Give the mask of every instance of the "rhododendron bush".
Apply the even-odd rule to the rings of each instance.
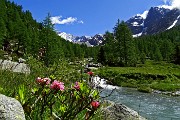
[[[22,103],[26,116],[27,119],[37,120],[42,119],[55,119],[68,120],[76,118],[79,114],[84,114],[82,119],[88,119],[92,117],[95,113],[95,111],[99,108],[100,104],[100,102],[98,102],[99,94],[96,90],[89,87],[85,82],[81,81],[76,81],[75,83],[67,84],[65,83],[61,80],[56,80],[54,76],[50,76],[50,78],[44,78],[38,77],[35,81],[36,87],[35,87],[31,90],[31,94],[29,98],[26,98],[26,87],[24,86],[19,87],[19,95],[17,99]]]

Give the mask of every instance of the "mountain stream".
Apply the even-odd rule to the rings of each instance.
[[[142,116],[148,119],[149,120],[180,120],[180,96],[178,97],[173,97],[165,95],[154,93],[144,93],[140,92],[133,88],[131,88],[119,87],[106,84],[106,82],[104,79],[100,79],[97,75],[95,78],[94,76],[94,81],[97,86],[102,88],[104,89],[100,89],[101,93],[101,97],[108,96],[108,97],[104,98],[104,99],[112,101],[116,103],[121,103],[132,109],[136,111]],[[112,94],[109,96],[108,95],[112,92]]]

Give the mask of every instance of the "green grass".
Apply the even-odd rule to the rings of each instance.
[[[165,91],[173,91],[180,90],[180,66],[170,63],[162,62],[164,61],[160,62],[147,61],[146,64],[138,64],[137,67],[107,67],[97,70],[96,72],[102,77],[109,80],[109,84],[111,84],[121,86],[138,88],[139,91],[148,92],[149,92],[153,89]]]
[[[40,62],[35,59],[32,58],[28,61],[27,62],[31,69],[31,73],[30,74],[16,73],[6,70],[1,70],[0,68],[0,94],[3,94],[7,96],[15,98],[19,100],[19,96],[18,91],[20,86],[24,85],[26,89],[25,92],[25,98],[30,98],[32,94],[32,89],[37,87],[35,81],[36,78],[39,77],[50,77],[48,76],[53,75],[57,78],[56,79],[60,80],[65,83],[66,88],[67,87],[71,87],[72,83],[76,82],[74,81],[79,81],[84,79],[88,79],[88,75],[86,74],[81,74],[79,71],[82,67],[79,65],[74,66],[70,65],[65,61],[62,61],[58,64],[51,65],[50,67],[46,67]],[[100,111],[95,111],[98,113],[93,116],[92,120],[102,120],[101,113]],[[84,116],[84,113],[78,115],[77,118],[79,120]],[[46,118],[47,117],[49,120],[49,116],[47,116],[45,114],[44,118]],[[26,115],[26,119],[28,120],[28,118]]]

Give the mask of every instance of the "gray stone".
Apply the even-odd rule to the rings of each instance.
[[[16,99],[8,97],[4,95],[0,94],[0,120],[25,120],[25,117],[23,109],[20,103]]]
[[[24,73],[29,74],[30,72],[30,68],[28,67],[29,66],[23,63],[13,62],[9,60],[0,60],[0,68],[4,70],[11,70],[9,71]]]
[[[102,107],[103,119],[106,120],[148,120],[146,119],[141,116],[135,111],[122,104],[115,104],[114,102],[110,101],[105,101],[102,103],[106,106]]]
[[[22,58],[19,58],[18,61],[19,63],[23,63],[27,61],[26,60]]]

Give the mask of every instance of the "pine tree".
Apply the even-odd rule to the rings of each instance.
[[[98,62],[104,65],[106,61],[105,56],[104,48],[101,46],[97,57],[97,62]]]
[[[180,45],[177,45],[175,48],[174,61],[175,64],[180,64]]]
[[[146,56],[144,52],[141,52],[140,55],[140,60],[142,64],[145,64],[146,60]]]
[[[135,46],[131,31],[130,30],[124,21],[121,22],[121,24],[119,19],[114,29],[114,33],[116,44],[117,45],[116,48],[117,61],[120,65],[125,66],[133,66],[135,65],[137,61],[136,60],[136,55],[135,55],[136,53]]]
[[[172,48],[173,44],[168,40],[162,40],[162,43],[160,48],[163,59],[163,60],[170,61],[171,60],[171,56],[173,52],[173,46]]]
[[[115,53],[114,55],[115,51],[115,48],[114,50],[115,43],[113,34],[107,31],[105,34],[105,38],[104,45],[105,43],[104,47],[105,55],[106,64],[110,65],[110,66],[114,65],[115,61],[114,56],[115,58]]]
[[[2,45],[7,33],[7,30],[3,19],[1,17],[0,19],[0,47],[1,49]]]
[[[7,18],[6,9],[5,0],[0,0],[0,47],[1,49],[4,40],[7,35],[7,31],[6,24]]]
[[[29,39],[28,35],[27,30],[22,19],[21,18],[19,13],[18,10],[15,10],[15,20],[13,25],[14,27],[13,31],[14,30],[13,34],[14,38],[13,39],[17,40],[17,49],[15,51],[18,56],[22,56],[25,51],[26,46],[27,48],[26,44],[27,46],[27,41],[29,41]]]
[[[154,58],[155,61],[163,61],[161,60],[163,59],[159,48],[156,43],[155,45]]]
[[[1,18],[5,21],[7,21],[6,6],[6,0],[0,0],[0,18]]]
[[[41,33],[41,40],[42,40],[40,44],[42,44],[42,47],[40,47],[45,49],[45,55],[43,59],[45,63],[46,66],[50,66],[48,65],[53,62],[53,54],[51,50],[52,49],[52,45],[53,46],[57,43],[53,44],[54,40],[53,38],[54,34],[54,25],[52,23],[50,18],[51,18],[50,14],[48,13],[47,17],[45,19],[42,24],[43,26]]]

